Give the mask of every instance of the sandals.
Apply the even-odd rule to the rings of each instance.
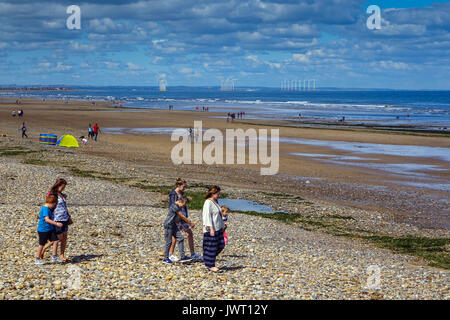
[[[209,268],[209,272],[210,271],[214,273],[222,273],[223,271],[216,267],[213,267]]]

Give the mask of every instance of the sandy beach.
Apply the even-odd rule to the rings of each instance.
[[[436,133],[408,134],[390,131],[321,129],[289,127],[284,122],[274,123],[266,121],[237,120],[233,123],[227,122],[224,114],[209,112],[168,111],[164,110],[135,110],[112,108],[105,102],[98,102],[95,107],[88,102],[69,101],[68,105],[61,101],[24,100],[22,107],[26,115],[25,120],[29,129],[30,140],[36,141],[40,133],[71,134],[76,137],[87,136],[87,125],[98,122],[103,131],[116,134],[102,134],[99,142],[79,151],[84,153],[127,161],[155,170],[175,178],[181,175],[190,180],[237,186],[243,186],[277,192],[285,192],[318,200],[328,200],[359,208],[370,209],[392,214],[400,221],[424,227],[450,228],[448,199],[450,192],[450,161],[437,157],[427,157],[427,152],[441,154],[439,148],[450,148],[449,136]],[[280,164],[279,175],[262,177],[259,173],[261,165],[202,165],[176,166],[171,163],[170,154],[175,142],[171,142],[169,134],[145,134],[145,128],[190,128],[198,119],[202,121],[204,129],[215,128],[223,132],[227,129],[280,129]],[[1,103],[0,111],[3,131],[12,136],[17,136],[20,119],[12,119],[10,114],[15,105]],[[376,153],[372,146],[390,147],[394,153]],[[352,149],[332,149],[342,143],[353,143]],[[425,147],[437,150],[426,150],[415,158],[416,147]],[[283,139],[302,140],[307,144],[284,143]],[[370,145],[364,153],[357,153],[364,143]],[[395,147],[411,149],[397,151]]]
[[[433,150],[450,147],[449,136],[440,134],[348,129],[300,128],[281,122],[241,120],[229,123],[222,113],[209,112],[118,109],[100,101],[93,105],[88,102],[23,99],[21,106],[10,103],[10,99],[0,98],[0,163],[2,184],[1,207],[1,269],[7,271],[0,280],[0,299],[80,298],[133,299],[211,299],[215,298],[240,299],[448,299],[449,190],[444,188],[450,181],[450,161],[430,155]],[[162,223],[166,214],[167,195],[158,188],[171,186],[178,176],[186,179],[194,192],[204,192],[204,185],[220,184],[228,198],[251,200],[270,206],[273,211],[289,214],[289,219],[248,213],[232,213],[229,245],[218,261],[225,272],[220,275],[209,274],[200,262],[168,270],[160,261],[163,245]],[[276,176],[260,176],[260,165],[174,165],[169,158],[173,144],[168,134],[152,134],[135,128],[189,128],[198,120],[203,121],[203,127],[224,130],[228,128],[278,128],[280,133],[280,171]],[[62,277],[53,273],[46,279],[37,279],[33,272],[32,255],[36,241],[35,226],[43,195],[60,175],[68,180],[69,209],[73,212],[75,223],[71,230],[68,249],[72,264],[79,266],[83,275],[81,290],[69,290],[66,285],[67,265],[44,265],[44,269],[56,268]],[[101,129],[99,140],[77,149],[38,145],[39,134],[86,136],[88,123],[98,123]],[[410,154],[380,151],[375,145],[392,145],[409,150],[419,147],[433,148],[429,154]],[[367,267],[377,264],[381,269],[381,288],[367,289]],[[402,251],[396,241],[420,244],[410,252]],[[29,139],[21,139],[18,130],[22,121],[27,123]],[[24,109],[24,118],[11,118],[11,110]],[[21,242],[18,249],[5,244],[18,238]],[[200,224],[200,210],[191,210],[194,220]],[[194,238],[201,251],[201,232],[197,231]],[[434,248],[439,256],[430,256],[426,249]],[[216,283],[222,284],[219,291],[212,291]],[[198,289],[187,291],[173,289],[188,287]]]

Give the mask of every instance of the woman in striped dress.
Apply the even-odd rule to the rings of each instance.
[[[206,267],[213,272],[221,272],[215,265],[216,258],[224,248],[224,238],[223,233],[224,223],[222,218],[221,209],[218,203],[218,200],[220,196],[220,187],[216,186],[212,186],[209,190],[205,197],[206,200],[204,204],[202,213],[203,221],[203,256]]]

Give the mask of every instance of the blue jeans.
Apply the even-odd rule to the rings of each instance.
[[[181,260],[184,256],[184,238],[181,232],[176,226],[177,225],[171,224],[173,225],[165,226],[164,230],[165,244],[164,257],[166,260],[169,256],[169,252],[172,242],[172,235],[177,240],[179,252]]]

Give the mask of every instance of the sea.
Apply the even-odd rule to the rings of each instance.
[[[50,99],[77,100],[100,100],[121,102],[122,106],[117,102],[118,111],[126,111],[131,108],[146,109],[167,109],[171,104],[174,110],[202,110],[205,106],[211,111],[227,113],[245,112],[244,119],[289,120],[310,123],[344,122],[348,124],[362,124],[395,127],[415,127],[423,129],[450,131],[450,91],[418,91],[396,90],[324,89],[320,88],[314,91],[285,91],[273,88],[237,88],[233,91],[221,91],[219,87],[170,87],[164,92],[159,91],[158,87],[116,87],[112,86],[104,87],[80,86],[72,87],[70,91],[0,91],[0,96],[23,97],[33,97]]]

